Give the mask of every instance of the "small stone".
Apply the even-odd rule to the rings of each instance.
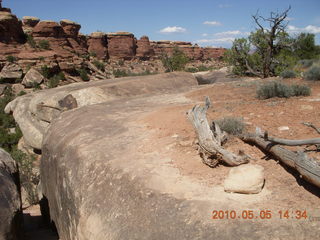
[[[235,193],[250,194],[255,194],[260,193],[264,185],[265,178],[264,177],[264,169],[262,166],[253,164],[244,164],[246,165],[242,165],[235,167],[233,167],[229,172],[229,176],[225,179],[224,184],[224,188],[225,192]]]
[[[23,79],[22,84],[27,87],[33,87],[42,83],[44,79],[44,78],[38,71],[32,68],[32,69],[29,70]]]
[[[290,128],[287,126],[282,126],[277,128],[279,129],[277,130],[282,131],[288,131]]]
[[[309,105],[301,105],[301,110],[313,110],[314,109],[313,106]]]

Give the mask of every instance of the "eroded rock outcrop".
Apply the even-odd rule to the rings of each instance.
[[[91,34],[88,40],[88,51],[90,54],[95,56],[100,59],[106,59],[108,55],[107,41],[106,34],[101,32],[95,32]]]
[[[0,210],[0,240],[21,240],[23,235],[22,230],[23,224],[21,204],[20,187],[19,173],[17,164],[11,157],[7,152],[0,148]]]
[[[23,73],[21,68],[18,64],[12,63],[7,63],[3,68],[0,73],[0,79],[2,79],[9,82],[13,82],[20,79],[21,78]]]
[[[104,80],[95,82],[70,84],[56,89],[50,89],[35,93],[31,93],[17,98],[8,104],[5,109],[5,113],[12,113],[22,132],[26,143],[36,149],[41,149],[43,137],[46,132],[50,122],[66,110],[62,103],[64,98],[70,94],[75,99],[77,107],[81,107],[94,104],[111,101],[111,100],[121,98],[146,94],[152,92],[165,92],[178,87],[188,86],[197,84],[195,77],[189,73],[171,73],[167,74],[163,74],[138,77],[131,77],[120,79],[105,81]]]
[[[110,58],[121,59],[129,60],[135,57],[136,51],[136,41],[133,34],[132,33],[124,32],[118,32],[114,33],[109,33],[107,34],[108,44],[108,53]]]
[[[147,36],[143,36],[138,40],[137,41],[137,45],[136,56],[141,59],[143,60],[147,60],[153,57],[154,55],[154,51],[151,45],[148,37]]]
[[[25,42],[25,38],[23,30],[21,21],[14,15],[9,12],[1,11],[0,12],[0,43],[23,43]]]
[[[24,16],[22,19],[23,26],[23,30],[24,32],[29,34],[32,33],[33,29],[40,21],[40,19],[36,17],[30,16]]]

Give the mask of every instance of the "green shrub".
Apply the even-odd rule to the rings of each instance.
[[[168,56],[167,54],[163,54],[161,57],[161,60],[163,65],[166,69],[167,72],[180,71],[184,69],[186,64],[190,61],[188,57],[178,48],[174,48],[172,56]]]
[[[33,171],[34,167],[34,163],[36,159],[37,158],[33,155],[29,155],[14,147],[10,153],[12,157],[18,164],[19,168],[19,172],[21,187],[22,187],[26,190],[27,194],[27,199],[30,204],[36,204],[39,200],[37,196],[36,186],[37,186],[40,180],[39,175]]]
[[[310,96],[311,92],[311,91],[310,87],[309,87],[305,85],[301,85],[293,84],[295,85],[291,85],[292,90],[293,92],[293,96]]]
[[[32,35],[28,34],[26,34],[27,43],[31,46],[29,47],[36,48],[37,46],[37,45]]]
[[[284,98],[288,98],[294,96],[306,96],[310,95],[311,91],[309,87],[301,85],[288,85],[278,82],[274,81],[269,83],[264,84],[257,89],[257,97],[260,99],[267,99],[275,97]]]
[[[292,78],[296,77],[296,72],[292,70],[287,70],[289,69],[285,70],[279,75],[283,78]]]
[[[304,68],[308,68],[311,67],[314,61],[315,60],[309,59],[302,59],[304,60],[299,60],[298,63],[300,65]]]
[[[98,55],[94,52],[89,52],[89,56],[94,57],[96,57]]]
[[[198,72],[198,68],[192,67],[188,68],[186,68],[185,71],[189,72],[194,73]]]
[[[6,60],[11,63],[13,63],[17,61],[16,57],[10,55],[6,57]]]
[[[117,69],[113,71],[113,74],[115,78],[117,78],[129,76],[129,75],[125,70]]]
[[[245,129],[245,123],[244,123],[242,118],[232,117],[225,117],[221,119],[220,119],[214,122],[217,123],[219,125],[220,129],[230,134],[234,135],[238,135],[243,133]]]
[[[38,45],[40,49],[49,50],[50,48],[50,46],[49,41],[45,40],[40,40],[38,43]]]
[[[104,63],[97,60],[94,60],[93,63],[95,66],[96,67],[101,71],[104,72],[105,70],[105,64]]]
[[[65,80],[65,76],[63,72],[59,72],[59,73],[50,78],[49,79],[47,86],[50,88],[54,88],[58,86],[61,80]]]
[[[81,68],[83,69],[78,69],[77,71],[80,77],[83,81],[89,81],[90,79],[86,70],[87,69]]]
[[[44,77],[48,79],[49,77],[50,79],[51,72],[50,74],[50,70],[47,65],[43,65],[42,67],[41,65],[41,73]]]
[[[320,80],[320,65],[314,65],[304,73],[304,78],[308,80],[312,80],[317,81],[315,80]]]

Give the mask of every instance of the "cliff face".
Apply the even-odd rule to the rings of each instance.
[[[99,32],[93,33],[89,36],[80,35],[79,32],[81,25],[75,22],[68,20],[62,20],[58,23],[53,21],[41,21],[37,18],[28,16],[21,21],[11,13],[10,9],[1,8],[0,11],[0,43],[9,45],[2,47],[2,53],[6,56],[5,48],[9,49],[12,44],[23,44],[27,45],[27,39],[25,34],[32,36],[36,43],[42,40],[48,41],[50,45],[50,50],[52,50],[56,56],[64,58],[69,57],[92,54],[97,56],[97,58],[105,60],[110,59],[120,59],[127,60],[138,59],[143,60],[156,59],[160,58],[163,54],[171,55],[174,48],[178,48],[184,52],[189,58],[195,60],[218,59],[223,55],[225,49],[219,48],[202,48],[189,42],[173,41],[149,41],[149,37],[143,36],[138,41],[132,33],[124,32],[107,33]],[[19,46],[13,51],[8,52],[20,54]],[[34,49],[29,49],[29,52],[34,52]]]

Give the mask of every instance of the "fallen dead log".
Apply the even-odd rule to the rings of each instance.
[[[226,133],[222,132],[218,124],[214,123],[211,129],[207,119],[206,113],[211,104],[209,99],[210,98],[206,97],[206,102],[205,106],[196,105],[191,109],[187,112],[187,116],[196,131],[199,142],[199,151],[204,163],[210,167],[214,167],[221,161],[225,162],[228,166],[237,166],[249,162],[248,156],[244,155],[245,154],[239,155],[235,154],[227,150],[222,147],[222,142],[224,141]]]
[[[247,143],[253,144],[257,146],[264,151],[271,154],[281,162],[290,167],[296,169],[305,180],[315,185],[320,188],[320,163],[314,159],[308,157],[305,153],[301,152],[294,152],[277,145],[273,142],[264,140],[263,138],[258,136],[255,134],[240,135],[240,139]]]
[[[264,135],[264,140],[279,144],[283,145],[292,146],[310,145],[313,145],[320,144],[320,138],[303,139],[301,140],[293,140],[278,138],[268,136],[268,134],[266,131]]]

